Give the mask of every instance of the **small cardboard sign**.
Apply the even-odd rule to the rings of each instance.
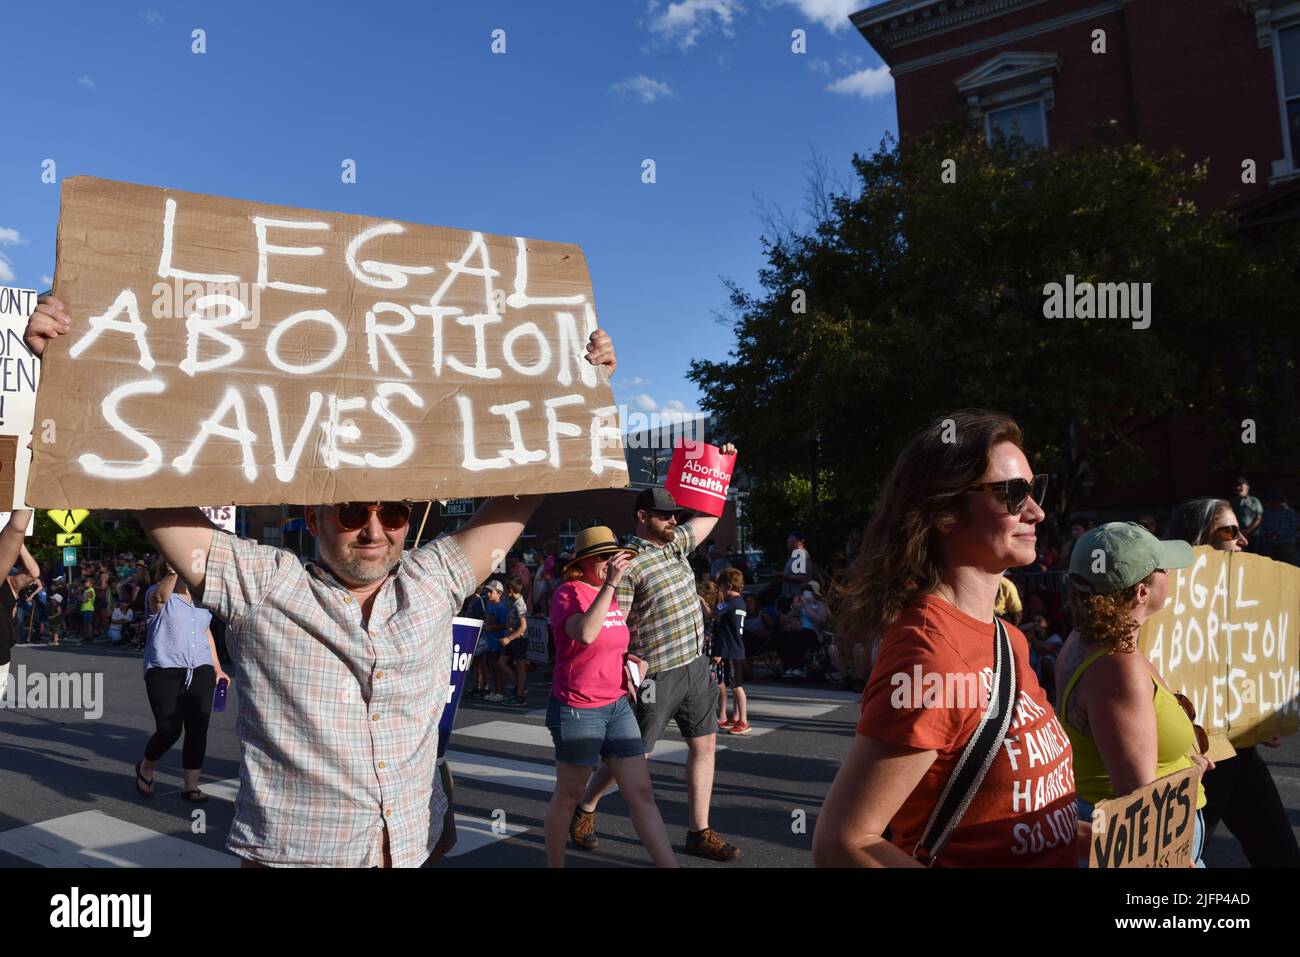
[[[528,661],[538,664],[546,664],[550,661],[549,646],[549,622],[547,618],[530,616],[526,618],[527,625],[526,638],[528,643],[526,657]]]
[[[15,488],[15,466],[18,449],[18,437],[9,435],[0,435],[0,501],[7,502],[13,500]]]
[[[530,494],[627,486],[628,474],[608,373],[586,361],[586,344],[598,321],[583,251],[577,245],[279,206],[75,176],[63,182],[54,290],[72,320],[71,332],[47,343],[30,489],[38,506],[140,509],[209,504],[298,504]]]
[[[1089,867],[1094,868],[1171,868],[1190,867],[1200,772],[1196,766],[1160,778],[1125,795],[1096,803],[1093,811]]]
[[[13,437],[0,446],[0,511],[25,508],[24,497],[32,455],[30,447],[35,410],[37,388],[40,380],[41,362],[27,347],[22,339],[28,320],[37,305],[37,291],[0,285],[0,437]]]
[[[713,516],[721,516],[725,509],[727,494],[734,472],[736,454],[724,455],[718,447],[701,442],[678,442],[674,450],[664,488],[673,496],[679,506]]]

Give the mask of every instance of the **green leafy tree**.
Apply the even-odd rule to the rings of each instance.
[[[1205,408],[1228,462],[1242,463],[1241,412],[1257,420],[1258,444],[1247,451],[1259,459],[1295,454],[1295,430],[1269,388],[1288,382],[1294,396],[1294,350],[1272,348],[1294,326],[1300,250],[1293,231],[1247,243],[1228,212],[1199,209],[1193,198],[1206,173],[1174,153],[1161,155],[1135,144],[1098,143],[1070,150],[1037,150],[1018,143],[988,145],[963,126],[937,128],[901,150],[888,137],[870,157],[854,156],[857,191],[827,197],[812,228],[767,235],[758,294],[729,283],[737,346],[727,361],[696,360],[690,373],[726,433],[741,447],[754,489],[750,512],[755,539],[779,551],[793,515],[808,526],[815,554],[837,551],[866,518],[885,472],[908,436],[946,410],[976,405],[1008,412],[1022,424],[1034,469],[1054,475],[1048,506],[1058,522],[1086,495],[1093,474],[1119,482],[1152,474],[1137,437],[1167,417]],[[1151,325],[1137,329],[1130,318],[1047,318],[1044,289],[1069,275],[1078,283],[1151,283]]]

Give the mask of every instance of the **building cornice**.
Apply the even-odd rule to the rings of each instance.
[[[888,63],[887,52],[932,36],[1046,2],[1046,0],[890,0],[883,4],[875,5],[850,15],[851,22]]]
[[[1273,31],[1280,26],[1293,25],[1300,22],[1300,0],[1241,0],[1240,7],[1254,18],[1259,48],[1269,48],[1272,44]]]

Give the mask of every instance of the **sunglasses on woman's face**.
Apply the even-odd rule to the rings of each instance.
[[[1041,507],[1044,500],[1048,482],[1048,474],[1038,474],[1030,480],[1018,478],[976,485],[966,491],[989,491],[1004,497],[1008,513],[1012,515],[1020,514],[1028,500],[1031,496],[1035,503]]]
[[[1196,713],[1194,705],[1186,696],[1180,693],[1174,695],[1190,721],[1192,721],[1199,755],[1205,755],[1209,748],[1209,741],[1207,733],[1202,726],[1195,724]]]
[[[344,531],[356,531],[368,525],[371,513],[378,513],[380,524],[385,530],[394,531],[408,525],[412,510],[410,504],[403,502],[364,503],[356,502],[349,502],[337,505],[337,519],[340,526]]]
[[[1225,540],[1235,540],[1240,534],[1240,529],[1238,525],[1233,524],[1219,527],[1215,530],[1214,534],[1219,535]]]

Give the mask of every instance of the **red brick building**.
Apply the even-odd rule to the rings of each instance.
[[[1177,148],[1192,162],[1208,161],[1208,178],[1198,201],[1235,209],[1244,230],[1261,230],[1273,223],[1300,219],[1300,0],[889,0],[852,14],[851,21],[889,67],[894,79],[901,142],[935,123],[965,118],[985,131],[1017,129],[1025,139],[1054,149],[1089,141],[1100,125],[1113,123],[1124,137],[1161,150]],[[1227,496],[1235,471],[1221,450],[1212,449],[1192,416],[1178,418],[1144,436],[1149,461],[1161,471],[1158,479],[1121,489],[1096,486],[1090,498],[1116,511],[1161,511],[1183,499],[1207,494]],[[1296,497],[1295,470],[1282,466],[1251,477],[1257,490],[1276,483]],[[1295,403],[1296,382],[1279,383],[1280,402]],[[1225,317],[1225,344],[1232,332]]]

